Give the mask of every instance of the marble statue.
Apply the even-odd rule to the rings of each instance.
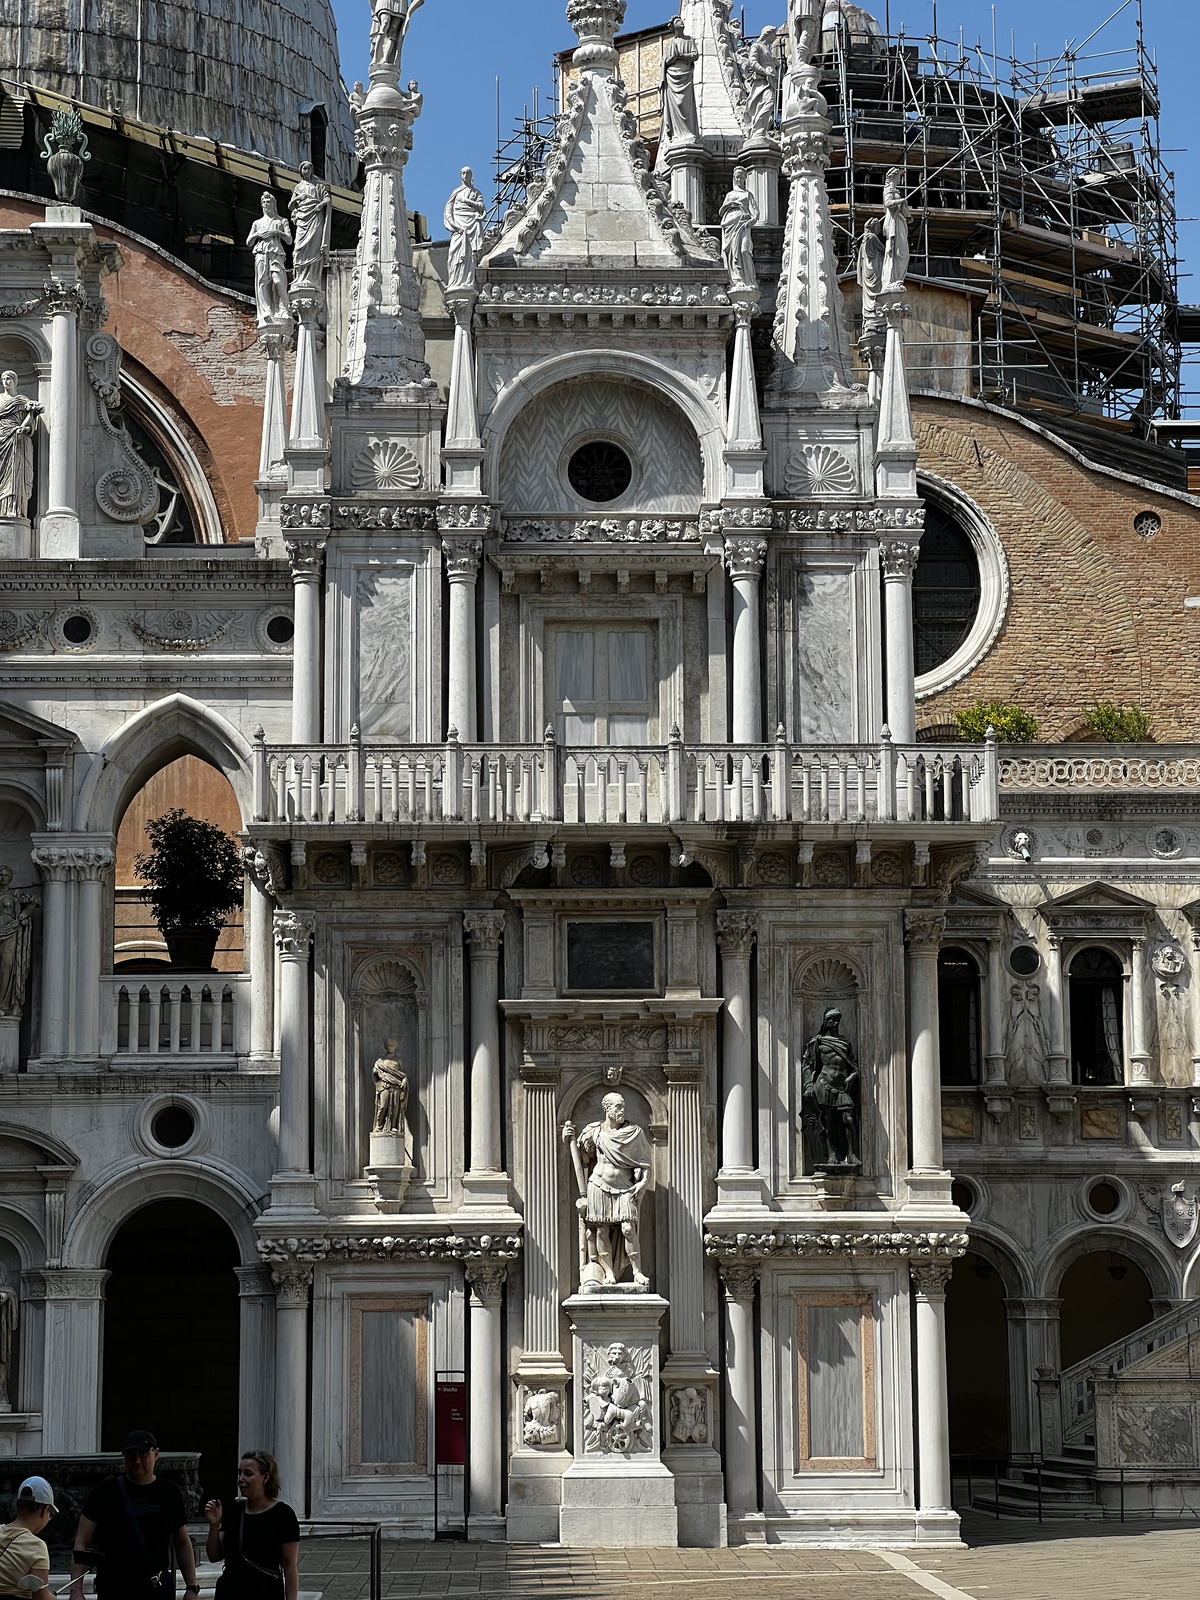
[[[37,416],[43,409],[39,403],[20,394],[17,388],[18,378],[14,371],[5,371],[0,377],[3,392],[0,396],[0,519],[26,517],[34,483],[33,460],[33,436]]]
[[[289,223],[279,215],[275,195],[266,190],[261,197],[262,214],[252,225],[247,241],[253,253],[257,318],[260,327],[286,323],[290,316],[286,264],[286,252],[293,237]]]
[[[19,1297],[9,1278],[4,1264],[0,1261],[0,1413],[9,1413],[12,1409],[9,1388],[12,1372],[12,1350],[19,1317]]]
[[[524,1403],[522,1438],[527,1446],[543,1446],[557,1443],[560,1435],[560,1396],[556,1390],[540,1389],[528,1394]]]
[[[774,129],[780,81],[780,62],[777,48],[778,30],[770,26],[763,28],[758,38],[750,43],[743,64],[743,75],[747,93],[746,122],[748,137],[753,140],[761,140],[769,136]]]
[[[786,124],[802,118],[825,118],[828,113],[828,103],[819,86],[820,68],[802,65],[789,71],[785,79],[781,119]]]
[[[664,60],[661,95],[664,138],[668,144],[693,142],[699,137],[699,124],[694,82],[697,54],[696,47],[690,39],[680,36]]]
[[[369,39],[371,67],[398,67],[404,39],[414,13],[423,4],[423,0],[375,0]]]
[[[480,191],[474,186],[472,168],[462,167],[460,186],[454,190],[447,201],[444,213],[444,224],[450,238],[446,289],[451,290],[474,289],[476,269],[483,250],[486,204]]]
[[[319,288],[328,259],[332,214],[332,205],[329,186],[315,175],[312,163],[306,161],[300,165],[300,181],[294,191],[288,205],[294,236],[292,255],[292,288]]]
[[[910,260],[909,225],[914,214],[907,202],[903,189],[904,172],[902,168],[892,167],[885,176],[883,197],[885,212],[883,223],[884,253],[881,288],[884,293],[902,290],[907,277]]]
[[[672,1391],[670,1410],[670,1435],[673,1442],[680,1443],[706,1443],[708,1435],[705,1414],[705,1402],[703,1390],[689,1386]]]
[[[860,1133],[859,1094],[860,1073],[851,1043],[840,1035],[841,1011],[832,1007],[825,1010],[819,1032],[806,1044],[802,1060],[802,1120],[814,1172],[846,1173],[860,1167],[856,1149]]]
[[[12,869],[0,866],[0,1016],[19,1018],[22,1012],[31,959],[33,911],[39,899],[32,891],[11,889]]]
[[[824,0],[788,0],[787,25],[794,66],[808,65],[816,54],[821,38],[824,9]]]
[[[759,220],[757,201],[748,188],[746,169],[740,166],[733,173],[733,186],[722,203],[720,214],[722,254],[732,289],[757,289],[757,277],[754,260],[752,230]]]
[[[375,1090],[375,1107],[372,1134],[404,1134],[408,1092],[408,1079],[402,1063],[397,1055],[398,1041],[392,1037],[385,1041],[385,1054],[374,1062],[372,1073]]]
[[[640,1127],[626,1122],[623,1095],[611,1092],[602,1098],[603,1120],[587,1124],[578,1135],[573,1122],[564,1123],[562,1138],[569,1144],[581,1197],[575,1202],[583,1223],[581,1254],[581,1289],[598,1291],[621,1281],[627,1264],[631,1269],[635,1289],[647,1290],[650,1282],[641,1269],[639,1226],[640,1201],[650,1179],[651,1155],[648,1137]]]
[[[857,262],[857,280],[861,289],[862,307],[862,326],[864,334],[878,328],[882,321],[878,308],[878,298],[883,285],[884,241],[882,220],[873,217],[867,222],[859,248]]]
[[[653,1432],[653,1418],[648,1398],[643,1391],[646,1372],[639,1370],[639,1363],[624,1344],[616,1342],[607,1347],[599,1361],[584,1367],[584,1442],[586,1451],[626,1453],[649,1448]]]

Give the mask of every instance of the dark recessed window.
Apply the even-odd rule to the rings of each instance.
[[[1009,956],[1009,966],[1011,971],[1018,976],[1027,977],[1033,975],[1038,969],[1040,965],[1040,955],[1036,948],[1028,945],[1014,947]]]
[[[964,1212],[969,1213],[976,1202],[976,1196],[974,1188],[964,1180],[955,1180],[951,1187],[951,1197],[952,1203]]]
[[[951,948],[941,951],[938,960],[939,1024],[941,1080],[944,1085],[961,1086],[977,1084],[980,1080],[980,985],[978,968],[970,955],[960,949]]]
[[[188,1143],[195,1131],[195,1121],[190,1111],[181,1105],[168,1105],[159,1110],[154,1116],[151,1123],[151,1134],[157,1144],[167,1149],[177,1149]]]
[[[271,618],[266,625],[266,633],[271,642],[277,645],[284,645],[292,641],[295,631],[293,619],[286,615],[278,615]]]
[[[654,928],[651,922],[588,922],[567,923],[567,982],[570,989],[588,991],[634,991],[651,990],[655,987]]]
[[[626,453],[617,445],[609,441],[596,440],[583,445],[573,454],[568,465],[567,474],[571,486],[580,497],[594,503],[605,503],[616,499],[628,488],[632,480],[632,465]]]
[[[63,636],[68,643],[75,645],[86,644],[91,637],[93,630],[93,624],[87,616],[80,614],[66,617],[62,627]]]
[[[926,501],[926,521],[913,580],[913,618],[915,669],[917,677],[929,673],[947,661],[960,646],[975,621],[980,601],[980,575],[977,557],[967,532],[933,500]]]
[[[1087,1195],[1088,1204],[1094,1212],[1105,1216],[1113,1214],[1120,1206],[1120,1194],[1112,1184],[1105,1182],[1098,1182],[1092,1186]]]
[[[1120,963],[1106,950],[1086,947],[1073,958],[1069,973],[1071,1048],[1073,1079],[1076,1084],[1112,1085],[1122,1083],[1124,1074],[1123,1021],[1123,975]]]

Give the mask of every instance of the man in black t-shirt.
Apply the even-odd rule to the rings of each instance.
[[[174,1600],[176,1559],[187,1585],[185,1598],[199,1596],[193,1548],[186,1529],[186,1508],[178,1486],[155,1477],[159,1449],[153,1435],[141,1429],[128,1435],[123,1449],[124,1473],[96,1485],[88,1495],[81,1516],[74,1546],[80,1550],[96,1548],[100,1553],[96,1565],[96,1594],[100,1600]],[[72,1561],[70,1600],[83,1600],[84,1566]]]

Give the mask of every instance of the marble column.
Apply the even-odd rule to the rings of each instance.
[[[272,1377],[275,1364],[275,1314],[276,1293],[270,1269],[266,1265],[256,1264],[234,1268],[239,1284],[239,1393],[238,1426],[240,1439],[260,1442],[251,1446],[273,1451],[274,1425],[274,1397]]]
[[[917,1401],[917,1438],[919,1462],[919,1507],[921,1514],[952,1516],[949,1450],[949,1430],[945,1335],[945,1292],[952,1268],[945,1264],[913,1264],[910,1269],[915,1298],[915,1342]]]
[[[704,188],[704,149],[698,140],[680,140],[671,144],[664,153],[663,162],[669,178],[671,200],[675,204],[681,205],[695,224],[703,226],[705,217]]]
[[[74,849],[72,856],[78,891],[75,937],[75,992],[71,1015],[73,1026],[72,1055],[82,1059],[94,1058],[99,1052],[100,984],[107,920],[105,913],[105,887],[115,861],[114,851],[107,844]]]
[[[481,472],[484,453],[480,442],[476,388],[476,369],[471,320],[477,297],[474,289],[445,290],[445,300],[455,322],[446,424],[446,442],[442,454],[445,471],[445,491],[452,496],[480,497],[482,491]]]
[[[1131,940],[1130,973],[1130,1061],[1126,1076],[1128,1081],[1135,1084],[1149,1083],[1149,1053],[1147,1047],[1146,1014],[1146,937],[1137,937]]]
[[[265,872],[261,876],[251,868],[248,872],[249,890],[249,923],[248,934],[251,986],[251,1024],[250,1043],[251,1055],[257,1059],[272,1056],[274,1046],[274,993],[275,951],[273,937],[273,907]]]
[[[730,1520],[759,1514],[756,1377],[757,1356],[754,1332],[754,1298],[760,1271],[758,1264],[723,1264],[720,1269],[725,1305],[725,1366],[726,1370],[725,1465],[726,1498]]]
[[[884,585],[887,701],[887,720],[894,743],[899,746],[911,746],[915,741],[915,691],[913,630],[912,582],[919,554],[917,544],[902,540],[891,540],[881,544],[880,553]]]
[[[48,308],[51,315],[51,359],[49,404],[46,418],[49,434],[49,454],[47,484],[48,506],[39,524],[39,554],[44,558],[72,559],[80,557],[81,524],[78,510],[79,344],[78,313],[82,298],[81,285],[77,294],[66,286],[51,295]]]
[[[762,432],[751,340],[751,323],[760,303],[757,287],[734,287],[728,291],[736,316],[735,342],[730,376],[725,450],[726,498],[744,501],[761,501],[764,491],[764,468],[767,454],[762,445]]]
[[[733,586],[733,640],[732,743],[753,744],[762,740],[762,705],[760,627],[760,584],[767,548],[766,540],[760,537],[726,537],[725,555]]]
[[[905,935],[908,948],[911,1113],[910,1166],[909,1182],[910,1198],[915,1200],[914,1177],[919,1189],[921,1179],[949,1180],[942,1167],[941,1104],[938,998],[938,954],[946,917],[938,911],[910,910],[905,912]]]
[[[718,1209],[731,1207],[762,1209],[766,1201],[766,1187],[754,1161],[753,1089],[754,1034],[755,1020],[751,1006],[750,969],[756,925],[753,915],[739,910],[717,912],[717,940],[722,960],[723,1017],[722,1050],[721,1166],[717,1175]]]
[[[1007,1087],[1007,1069],[1005,1049],[1009,983],[1006,978],[1001,937],[995,936],[987,939],[986,1003],[985,1024],[985,1086],[1003,1089]]]
[[[294,597],[293,693],[291,743],[311,746],[321,741],[321,593],[325,547],[324,540],[288,541],[287,551],[293,574]]]
[[[504,928],[504,913],[497,911],[463,912],[464,929],[470,950],[470,1134],[468,1167],[464,1177],[464,1203],[508,1207],[509,1185],[501,1153],[501,1093],[502,1061],[499,1006],[499,950]]]
[[[737,160],[746,168],[748,190],[755,198],[758,214],[758,227],[779,227],[781,222],[779,203],[779,183],[783,160],[783,151],[778,139],[771,135],[761,136],[747,140]]]
[[[91,1454],[100,1448],[101,1322],[105,1283],[110,1275],[106,1270],[91,1268],[45,1268],[38,1275],[45,1296],[42,1454]]]
[[[1069,1065],[1065,1045],[1065,1025],[1064,1010],[1065,998],[1061,946],[1061,936],[1052,932],[1046,939],[1045,985],[1046,997],[1045,1017],[1049,1048],[1047,1072],[1049,1084],[1067,1085],[1070,1081]]]
[[[313,1267],[302,1262],[273,1263],[271,1271],[276,1297],[275,1326],[274,1453],[279,1464],[282,1484],[281,1496],[302,1519],[307,1515],[307,1422],[309,1414],[308,1359],[308,1326]]]
[[[314,913],[280,909],[274,913],[274,935],[280,959],[279,1116],[279,1153],[277,1170],[271,1181],[272,1208],[312,1212],[314,1183],[310,1155],[310,1045],[309,962],[315,926]]]
[[[324,292],[319,287],[292,284],[289,301],[296,318],[297,340],[292,405],[286,454],[288,492],[294,494],[321,494],[325,493],[328,462],[327,457],[325,408],[327,384],[325,369],[323,322],[326,304]]]
[[[1193,1087],[1200,1087],[1200,926],[1193,925],[1191,938],[1193,954],[1190,976],[1190,1004],[1191,1016]]]
[[[506,1532],[502,1508],[502,1421],[503,1393],[501,1312],[506,1271],[502,1262],[469,1262],[464,1267],[469,1296],[469,1339],[470,1447],[468,1529],[471,1539],[503,1540]]]
[[[45,1059],[60,1059],[67,1051],[68,959],[67,936],[69,885],[72,852],[60,846],[38,846],[31,852],[43,884],[43,909],[41,970],[40,1056]]]
[[[470,538],[452,538],[443,541],[443,552],[449,585],[448,729],[455,729],[461,742],[470,743],[477,738],[476,620],[475,615],[476,584],[482,552],[482,541]]]

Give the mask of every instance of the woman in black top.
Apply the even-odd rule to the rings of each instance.
[[[278,1499],[280,1491],[279,1469],[274,1458],[266,1452],[248,1452],[241,1457],[237,1477],[240,1498],[226,1515],[219,1500],[208,1501],[204,1513],[209,1526],[205,1552],[211,1562],[224,1558],[224,1570],[216,1585],[216,1600],[298,1600],[299,1523],[292,1508]]]

